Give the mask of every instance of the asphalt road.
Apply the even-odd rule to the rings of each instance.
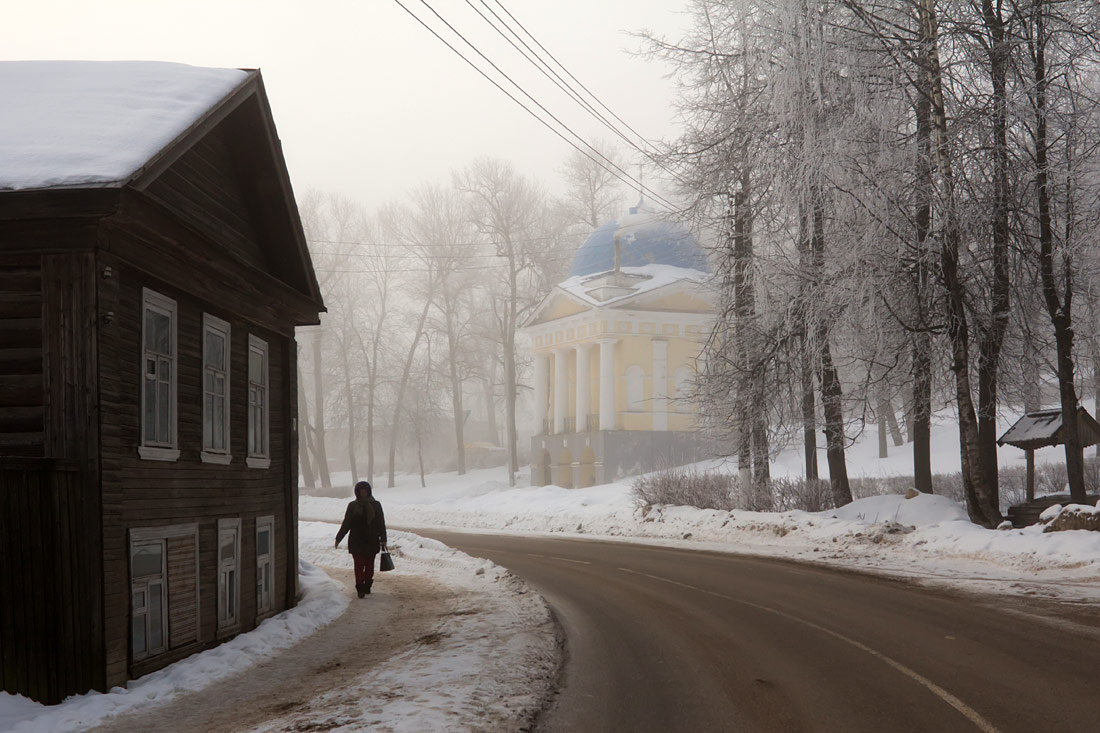
[[[1100,731],[1100,635],[1093,619],[1067,620],[1067,609],[1015,600],[936,591],[877,577],[781,561],[630,544],[415,530],[473,555],[488,558],[520,575],[545,596],[566,631],[566,661],[562,690],[538,728],[547,731],[1029,731]]]

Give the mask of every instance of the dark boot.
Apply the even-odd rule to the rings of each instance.
[[[366,581],[363,585],[363,594],[371,594],[371,587],[373,583],[373,579]]]
[[[363,584],[356,584],[356,590],[359,598],[364,598],[365,594],[369,593],[369,585]]]

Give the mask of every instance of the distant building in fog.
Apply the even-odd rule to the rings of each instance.
[[[574,257],[569,278],[554,288],[520,329],[529,339],[534,361],[534,418],[531,459],[533,484],[584,487],[702,458],[696,408],[690,399],[697,360],[714,318],[714,298],[707,284],[710,268],[696,239],[687,230],[662,218],[639,202],[625,218],[599,226],[586,240]]]

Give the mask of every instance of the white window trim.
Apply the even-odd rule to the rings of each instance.
[[[136,662],[162,654],[170,648],[168,616],[169,612],[167,566],[167,541],[163,538],[147,538],[139,540],[132,536],[129,544],[130,580],[130,605],[131,625],[129,629],[132,659]],[[161,565],[160,574],[153,576],[142,576],[140,580],[133,576],[132,559],[137,546],[159,544],[161,552]],[[138,585],[142,585],[146,600],[146,604],[144,612],[146,629],[145,633],[146,647],[145,651],[140,653],[133,649],[132,624],[135,611],[133,604],[133,596]],[[155,648],[150,647],[149,642],[150,635],[149,620],[149,587],[158,583],[161,587],[161,645]],[[158,579],[150,582],[151,577]]]
[[[203,317],[201,390],[203,394],[202,409],[202,425],[204,431],[206,422],[205,407],[206,403],[205,396],[206,350],[206,332],[212,331],[224,337],[225,343],[225,360],[224,364],[225,390],[224,433],[226,446],[224,450],[215,450],[206,448],[204,434],[200,460],[205,463],[228,465],[232,462],[230,429],[231,395],[231,373],[232,369],[231,344],[231,326],[228,322],[204,312]]]
[[[257,617],[270,613],[274,608],[274,600],[276,593],[277,580],[275,572],[275,527],[274,514],[257,518],[256,523],[256,546],[257,596],[256,601]],[[262,564],[270,564],[270,586],[266,605],[262,603],[258,587]],[[261,556],[258,549],[259,545],[258,541],[260,533],[266,529],[269,533],[269,552]]]
[[[174,461],[179,459],[177,418],[178,374],[178,347],[177,343],[178,309],[176,301],[148,288],[143,288],[143,298],[141,314],[140,416],[140,443],[138,451],[140,457],[147,460]],[[170,318],[171,370],[169,385],[169,430],[170,440],[166,443],[146,444],[145,405],[145,383],[146,335],[145,331],[146,311],[151,309],[165,313]]]
[[[240,625],[240,598],[241,578],[240,567],[241,521],[238,517],[229,519],[219,519],[217,525],[216,580],[215,585],[217,612],[217,627],[219,634],[236,631]],[[222,532],[234,530],[235,540],[234,557],[236,582],[234,588],[234,603],[235,615],[230,618],[223,618],[221,579],[223,560],[221,556],[222,538]]]
[[[260,352],[263,356],[264,397],[263,418],[263,452],[253,452],[250,444],[246,447],[248,451],[246,462],[247,467],[265,469],[270,467],[271,463],[270,456],[270,350],[267,342],[250,333],[249,338],[249,362],[253,352]],[[249,393],[251,390],[252,384],[249,364],[246,363],[246,376]],[[251,427],[253,417],[253,412],[250,404],[246,401],[248,412],[248,423]],[[251,443],[251,439],[246,442]]]

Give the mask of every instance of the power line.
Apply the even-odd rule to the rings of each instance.
[[[647,153],[608,120],[586,100],[544,60],[538,55],[536,51],[483,0],[479,1],[488,11],[526,50],[521,49],[507,34],[475,6],[471,0],[464,1],[499,35],[515,49],[521,56],[535,67],[539,72],[553,83],[573,101],[582,106],[587,112],[630,146],[648,157]]]
[[[643,184],[611,161],[555,116],[483,54],[480,50],[460,33],[449,23],[425,0],[420,0],[433,14],[514,86],[563,128],[607,162],[603,163],[584,150],[517,98],[449,42],[399,0],[393,0],[396,4],[482,76],[544,126],[572,147],[625,183],[627,179],[631,182],[639,185],[641,190],[648,191],[653,198],[674,210],[677,207]],[[611,170],[612,167],[618,170],[622,175]]]

